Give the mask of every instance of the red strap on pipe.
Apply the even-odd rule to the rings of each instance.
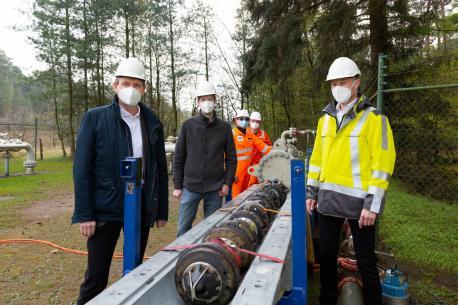
[[[218,244],[224,247],[234,258],[239,268],[242,266],[242,260],[239,249],[236,247],[234,248],[230,246],[223,240],[219,238],[216,238],[210,241],[213,243]]]
[[[251,255],[256,256],[276,262],[281,263],[285,263],[285,261],[275,257],[260,253],[250,251],[245,249],[239,248],[236,249],[240,251]]]

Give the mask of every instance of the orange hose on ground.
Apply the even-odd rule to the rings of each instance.
[[[73,254],[82,255],[87,255],[89,254],[85,251],[77,250],[63,247],[45,240],[25,239],[3,239],[5,240],[0,240],[0,244],[42,244],[55,248],[64,252]],[[113,258],[123,258],[123,255],[118,253],[114,253]],[[150,257],[145,257],[143,258],[147,259]]]

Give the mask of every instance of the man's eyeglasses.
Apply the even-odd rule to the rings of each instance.
[[[249,121],[249,118],[247,117],[240,117],[236,119],[239,119],[237,120],[244,121]]]

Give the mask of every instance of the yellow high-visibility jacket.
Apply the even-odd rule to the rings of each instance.
[[[385,196],[389,183],[389,179],[393,172],[395,160],[395,150],[392,132],[388,119],[372,106],[365,97],[361,96],[350,111],[343,117],[339,127],[336,117],[336,107],[335,102],[331,102],[323,111],[324,115],[319,119],[314,147],[310,162],[307,184],[308,188],[307,198],[318,199],[318,211],[326,215],[347,218],[358,219],[363,208],[376,213],[382,213],[384,206]]]

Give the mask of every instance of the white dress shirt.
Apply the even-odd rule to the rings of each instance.
[[[140,116],[140,108],[138,105],[138,111],[136,115],[132,115],[124,109],[120,107],[121,116],[128,126],[130,130],[132,142],[133,157],[137,157],[142,158],[143,156],[142,140],[142,136]]]
[[[341,104],[340,103],[336,105],[338,123],[340,126],[343,117],[354,105],[358,100],[358,98],[357,97],[354,101],[344,106]]]

